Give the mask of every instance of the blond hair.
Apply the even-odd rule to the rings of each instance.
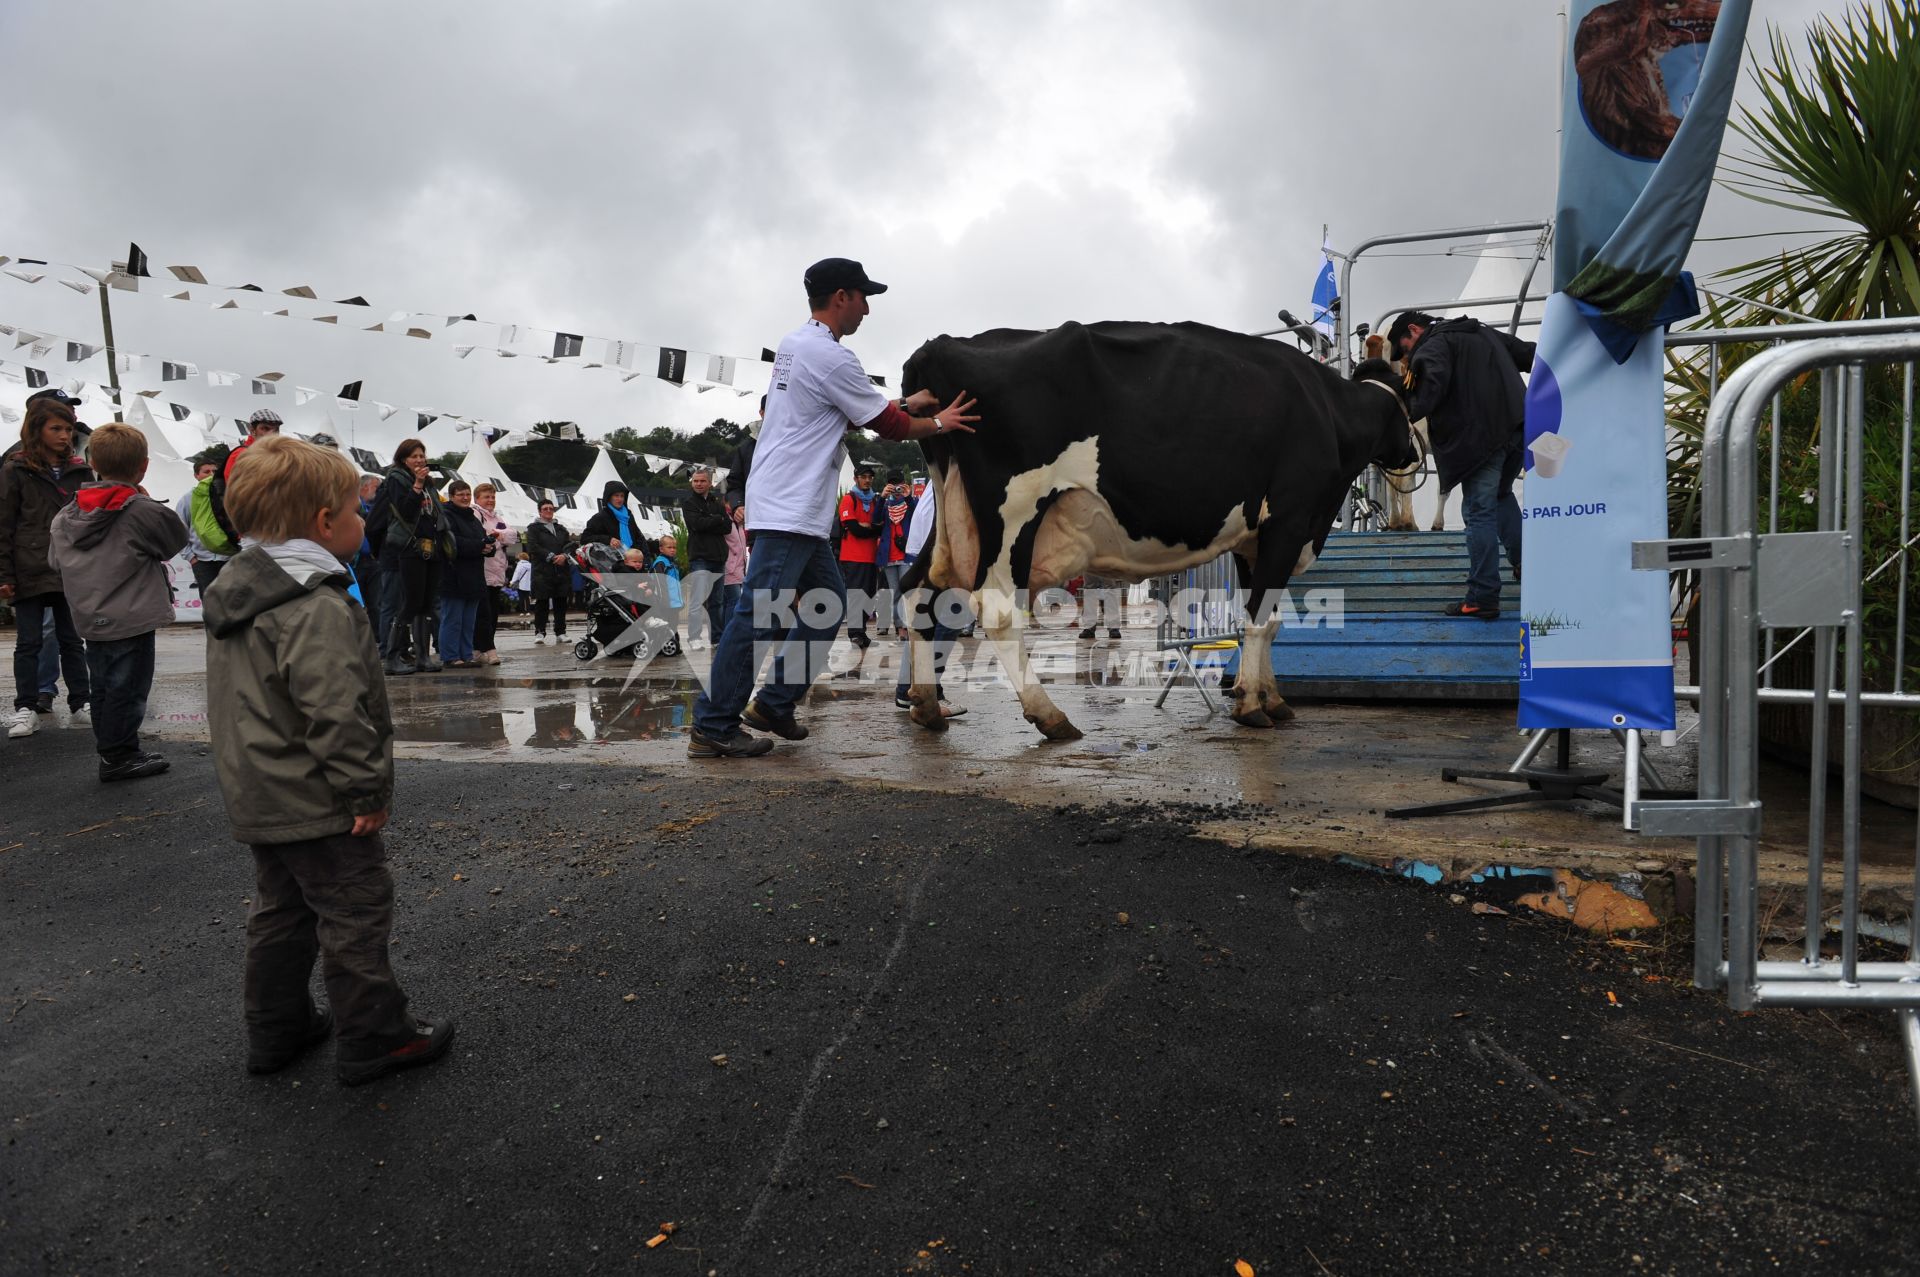
[[[101,426],[93,432],[89,443],[88,458],[90,465],[100,479],[134,483],[140,479],[149,455],[148,444],[144,434],[135,427],[120,423],[109,423]]]
[[[241,452],[228,479],[224,507],[238,532],[266,543],[282,543],[305,535],[319,511],[336,511],[358,503],[359,471],[339,453],[285,435],[273,434],[258,437]]]
[[[493,494],[497,496],[498,490],[491,482],[482,482],[474,487],[473,491],[476,498],[483,494]]]

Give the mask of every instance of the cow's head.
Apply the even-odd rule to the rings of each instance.
[[[1359,363],[1352,374],[1352,380],[1369,382],[1379,387],[1383,400],[1390,395],[1397,411],[1379,414],[1380,430],[1375,440],[1375,449],[1372,460],[1386,470],[1402,470],[1416,464],[1420,458],[1406,409],[1404,380],[1384,358],[1368,358]]]

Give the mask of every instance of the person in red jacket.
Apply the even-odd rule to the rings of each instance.
[[[876,467],[863,461],[855,469],[855,488],[842,496],[836,517],[842,534],[838,555],[840,572],[846,587],[848,638],[864,651],[871,641],[866,631],[869,618],[876,615],[879,586],[878,563],[882,534],[888,530],[884,505],[872,488]]]

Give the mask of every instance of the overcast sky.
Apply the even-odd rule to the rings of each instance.
[[[1338,250],[1381,234],[1550,217],[1555,189],[1559,6],[1546,0],[1137,2],[1073,0],[704,5],[483,0],[283,4],[134,0],[7,0],[0,8],[9,179],[0,186],[0,253],[104,266],[137,240],[155,265],[193,263],[213,281],[313,286],[323,298],[365,295],[368,324],[397,309],[441,312],[726,354],[755,355],[805,318],[801,271],[823,255],[853,256],[890,288],[850,346],[893,386],[906,355],[931,335],[1104,319],[1196,320],[1245,331],[1271,327],[1281,306],[1305,314],[1324,222]],[[241,373],[286,372],[275,401],[188,381],[168,396],[229,416],[270,401],[300,429],[315,429],[341,383],[363,380],[366,399],[486,417],[506,428],[549,418],[578,419],[590,432],[751,419],[754,400],[479,353],[457,360],[452,332],[419,341],[168,301],[158,281],[112,297],[118,347]],[[1353,313],[1458,294],[1470,258],[1378,256],[1356,268]],[[0,278],[0,322],[97,342],[98,304],[55,283]],[[1701,236],[1781,231],[1791,215],[1718,191]],[[1757,0],[1749,45],[1763,47],[1766,21],[1798,34],[1822,7],[1813,0]],[[388,447],[412,418],[333,413],[343,434]],[[1725,266],[1783,241],[1698,245],[1695,270]],[[330,396],[294,411],[290,385],[322,387]],[[436,452],[465,443],[444,427],[429,436]],[[0,403],[18,405],[26,388],[0,381]],[[132,383],[159,384],[151,364]]]

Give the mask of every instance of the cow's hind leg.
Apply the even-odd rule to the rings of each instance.
[[[1014,685],[1027,719],[1050,741],[1080,740],[1083,734],[1051,700],[1031,672],[1024,649],[1023,638],[1024,630],[1012,585],[991,580],[976,596],[975,602],[981,625],[998,650],[1003,667]]]

